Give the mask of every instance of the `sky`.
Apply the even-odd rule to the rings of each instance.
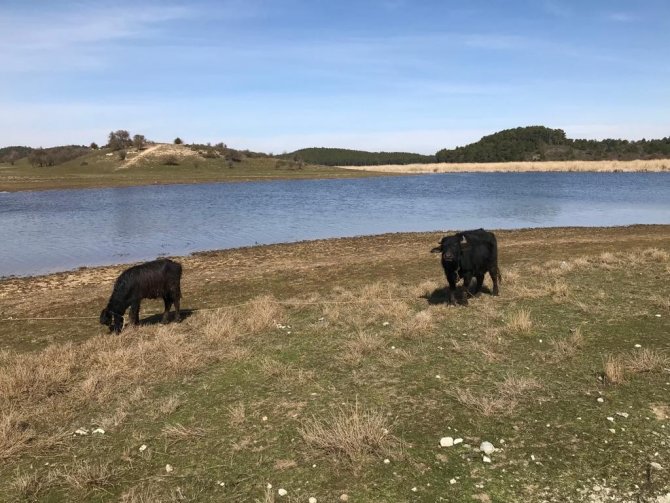
[[[518,126],[539,125],[563,129],[570,138],[658,138],[670,136],[670,3],[666,0],[632,1],[608,0],[424,0],[205,0],[158,2],[144,1],[0,0],[0,146],[18,145],[41,146],[105,143],[110,130],[124,129],[154,141],[169,142],[178,136],[188,143],[223,142],[234,148],[276,153],[314,146],[428,153],[477,141],[483,135]]]

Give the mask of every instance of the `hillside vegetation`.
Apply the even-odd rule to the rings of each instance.
[[[601,141],[595,140],[568,139],[562,129],[552,129],[541,126],[532,126],[505,130],[482,138],[478,142],[462,147],[441,150],[436,153],[437,162],[460,163],[481,162],[542,161],[589,160],[624,160],[670,158],[670,137],[657,140],[645,140],[635,141],[607,139]]]
[[[531,126],[505,130],[486,136],[471,144],[453,149],[442,149],[434,155],[426,155],[398,152],[376,152],[331,148],[308,148],[285,154],[283,158],[300,158],[313,163],[334,166],[363,166],[444,163],[482,163],[505,162],[550,161],[640,160],[670,158],[670,137],[657,140],[648,140],[632,141],[616,139],[595,140],[569,139],[563,130],[537,126]]]
[[[9,278],[0,281],[0,501],[99,502],[307,502],[310,497],[323,502],[503,502],[666,503],[670,497],[670,314],[666,279],[670,273],[670,226],[537,229],[497,232],[503,281],[499,298],[485,293],[465,306],[446,306],[445,279],[437,255],[429,253],[442,233],[398,234],[258,247],[199,254],[183,258],[183,322],[159,325],[162,301],[144,301],[141,326],[111,336],[97,319],[123,266],[85,269],[35,278]]]
[[[23,157],[0,164],[0,191],[36,190],[74,188],[114,187],[159,184],[250,181],[282,179],[345,178],[371,175],[332,167],[316,166],[300,161],[277,159],[264,154],[236,150],[223,146],[164,144],[148,144],[142,148],[130,147],[114,150],[110,148],[92,149],[87,147],[20,150],[15,147],[4,149],[7,156],[11,152],[24,152]]]
[[[427,163],[436,161],[435,156],[401,152],[371,152],[338,148],[307,148],[295,151],[289,154],[284,154],[278,157],[286,159],[303,160],[309,163],[333,166],[372,165],[391,164],[398,164]]]

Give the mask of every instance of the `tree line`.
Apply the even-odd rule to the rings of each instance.
[[[541,161],[588,160],[628,160],[665,158],[670,157],[670,138],[666,137],[658,140],[646,140],[632,141],[617,139],[591,140],[567,138],[565,132],[560,129],[552,129],[542,126],[532,126],[505,130],[484,137],[475,143],[453,149],[444,149],[436,152],[437,162],[456,163],[483,162]]]
[[[294,152],[280,155],[278,157],[284,159],[296,161],[303,161],[312,164],[335,166],[400,164],[427,163],[436,162],[435,156],[412,153],[400,152],[371,152],[356,150],[337,148],[322,148],[307,148],[298,150]]]

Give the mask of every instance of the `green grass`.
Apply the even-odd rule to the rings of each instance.
[[[670,423],[666,417],[670,404],[670,311],[667,303],[670,233],[667,225],[625,228],[508,231],[498,233],[504,279],[500,298],[484,294],[465,307],[442,305],[444,279],[437,258],[428,253],[437,234],[406,234],[272,246],[197,255],[183,259],[185,308],[251,303],[223,310],[195,312],[180,324],[143,326],[113,338],[90,320],[0,324],[0,455],[0,500],[81,501],[256,501],[336,501],[345,492],[351,501],[655,501],[670,486]],[[102,268],[40,278],[6,280],[0,283],[0,311],[4,316],[97,314],[120,268]],[[615,355],[622,363],[626,379],[616,386],[601,379],[606,356]],[[486,439],[498,448],[486,464],[477,448]],[[659,359],[643,369],[634,359],[645,349]],[[105,435],[73,436],[77,428],[103,426]],[[514,329],[514,319],[522,310],[530,314],[530,328]],[[441,449],[439,439],[445,436],[464,439],[460,445]],[[659,463],[663,470],[647,472],[651,462]],[[159,306],[148,301],[145,318]],[[286,497],[276,496],[279,487],[289,491]]]
[[[297,164],[274,158],[256,157],[246,157],[240,162],[229,163],[223,158],[207,158],[196,155],[181,159],[177,166],[164,165],[161,156],[152,157],[129,168],[125,168],[125,162],[120,160],[116,153],[108,157],[110,150],[102,149],[60,165],[49,167],[32,167],[26,157],[12,165],[0,162],[0,191],[42,190],[55,189],[116,187],[143,185],[249,181],[287,179],[342,178],[380,176],[373,174],[330,167],[311,165],[307,164],[301,167]],[[191,152],[187,147],[182,147],[184,151]]]

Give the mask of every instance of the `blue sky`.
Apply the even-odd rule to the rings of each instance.
[[[157,141],[170,141],[178,135],[188,142],[224,142],[233,147],[276,153],[309,146],[323,146],[432,153],[441,148],[466,144],[500,129],[537,124],[561,128],[572,138],[646,138],[670,136],[670,1],[491,0],[487,1],[331,0],[116,2],[0,0],[0,146],[105,143],[109,130],[126,129]]]

